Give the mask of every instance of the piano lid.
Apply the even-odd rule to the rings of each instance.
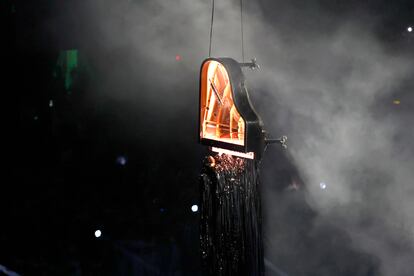
[[[252,156],[246,158],[251,158],[260,159],[265,145],[265,140],[262,122],[252,106],[244,83],[245,79],[239,63],[233,59],[229,58],[208,58],[202,63],[200,77],[199,126],[199,139],[200,143],[217,148],[239,152],[245,154],[239,156]]]

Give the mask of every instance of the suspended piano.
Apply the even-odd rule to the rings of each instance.
[[[260,160],[266,144],[265,133],[263,129],[263,123],[251,104],[247,90],[245,86],[245,78],[241,68],[243,66],[256,66],[255,62],[249,63],[239,63],[233,59],[229,58],[208,58],[202,63],[200,75],[199,120],[199,142],[204,145],[211,146],[212,151],[234,155],[246,158]]]

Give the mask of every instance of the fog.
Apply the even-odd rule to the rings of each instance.
[[[244,71],[253,101],[264,121],[266,129],[275,137],[286,134],[290,141],[286,152],[274,147],[269,149],[262,163],[266,259],[276,270],[268,269],[269,275],[411,275],[414,270],[414,200],[414,185],[413,181],[414,155],[412,122],[414,111],[408,107],[414,103],[412,76],[414,72],[413,54],[403,48],[397,49],[377,35],[378,25],[382,21],[365,10],[347,11],[329,9],[320,3],[313,5],[296,2],[288,4],[277,1],[246,1],[244,18],[246,59],[255,57],[262,68],[257,71]],[[79,13],[73,37],[82,37],[79,43],[97,72],[93,82],[98,87],[90,99],[117,103],[136,112],[136,117],[120,119],[125,127],[138,136],[145,136],[141,129],[133,129],[137,118],[162,140],[163,128],[178,124],[184,136],[180,143],[188,152],[197,151],[196,137],[192,133],[196,127],[199,67],[208,54],[211,8],[211,1],[178,0],[172,1],[89,1],[81,2],[77,7]],[[216,1],[212,47],[212,56],[228,56],[241,61],[240,12],[239,1]],[[70,13],[61,5],[60,12],[70,18]],[[321,189],[320,183],[325,183],[327,188]],[[191,116],[190,123],[182,122]]]

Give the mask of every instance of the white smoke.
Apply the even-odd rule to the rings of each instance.
[[[413,104],[412,79],[414,67],[412,54],[392,50],[376,37],[372,27],[374,23],[366,24],[366,20],[349,17],[334,20],[335,14],[316,8],[307,14],[289,5],[281,5],[274,12],[274,17],[265,16],[264,11],[276,7],[265,1],[259,1],[261,5],[249,1],[245,8],[245,39],[246,57],[256,57],[262,69],[258,72],[245,74],[252,91],[255,102],[259,105],[267,127],[272,133],[289,135],[289,153],[303,178],[309,193],[306,199],[317,212],[314,227],[335,221],[352,238],[351,247],[378,257],[381,261],[382,275],[405,275],[414,269],[411,246],[414,236],[414,188],[413,109],[406,106]],[[172,114],[195,114],[196,110],[187,108],[197,104],[199,66],[208,53],[211,2],[198,0],[154,1],[90,1],[81,4],[84,16],[80,20],[89,23],[84,35],[93,35],[94,45],[84,45],[84,50],[92,56],[97,46],[102,51],[119,57],[118,61],[110,60],[93,60],[99,71],[100,92],[112,100],[127,101],[150,121]],[[241,60],[239,1],[216,1],[212,56],[229,56]],[[281,207],[281,202],[268,200],[265,209],[268,213]],[[278,229],[268,228],[266,232],[270,241],[279,235]],[[297,246],[287,241],[278,248]],[[263,185],[272,185],[272,178],[266,178]],[[402,250],[397,244],[406,243],[408,249]],[[392,104],[395,97],[401,100],[401,105]],[[326,183],[326,189],[320,190],[320,182]],[[179,63],[175,59],[176,54],[183,58]]]

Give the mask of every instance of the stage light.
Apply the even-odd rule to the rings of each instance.
[[[99,230],[96,230],[95,233],[94,232],[96,238],[100,238],[102,234],[103,233]]]
[[[49,107],[53,107],[54,104],[52,99],[51,101],[50,99],[49,103]]]
[[[411,26],[410,25],[407,29],[408,32],[412,32],[413,31],[413,27]]]
[[[197,212],[198,210],[198,205],[192,205],[191,208],[192,212]]]
[[[401,103],[400,100],[397,99],[393,101],[393,104],[398,105]]]
[[[327,187],[326,183],[322,182],[320,184],[320,188],[324,190],[324,189],[328,188]]]
[[[116,160],[116,163],[121,166],[125,166],[127,162],[127,158],[124,156],[118,156]]]
[[[38,116],[34,116],[33,118],[36,122],[38,120]]]

